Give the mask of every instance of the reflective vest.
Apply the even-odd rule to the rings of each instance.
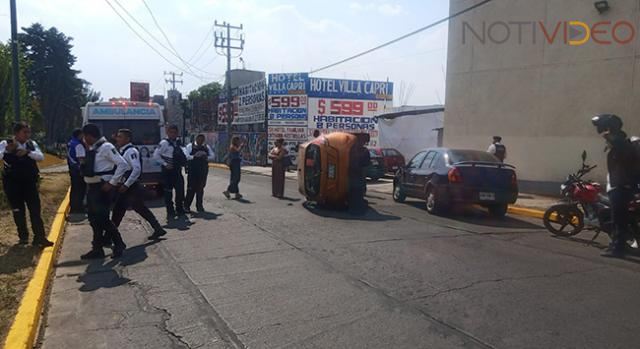
[[[39,174],[39,170],[36,161],[27,155],[20,157],[13,153],[5,153],[3,158],[4,168],[4,177],[8,179],[19,180],[36,180]],[[27,150],[31,151],[35,151],[35,147],[32,141],[27,141],[26,146]]]

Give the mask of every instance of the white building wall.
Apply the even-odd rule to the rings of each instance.
[[[580,152],[587,150],[591,163],[600,165],[593,177],[602,181],[605,177],[604,143],[590,123],[591,116],[600,113],[615,113],[623,117],[628,134],[640,134],[640,92],[639,37],[640,0],[610,0],[611,11],[600,15],[593,6],[594,1],[574,0],[509,0],[492,2],[450,22],[444,141],[446,146],[482,149],[486,149],[493,135],[500,135],[508,149],[508,162],[517,166],[519,179],[524,181],[523,189],[534,183],[537,188],[555,188],[549,182],[560,182],[580,165]],[[557,22],[579,20],[591,25],[600,21],[630,21],[636,28],[635,40],[631,44],[605,46],[590,42],[582,46],[571,46],[561,42],[549,44],[539,30],[535,44],[531,38],[532,28],[523,29],[523,40],[519,43],[517,27],[512,25],[511,39],[501,45],[488,39],[484,44],[467,33],[467,41],[463,42],[463,25],[465,21],[477,30],[481,30],[483,21],[488,26],[495,22],[542,21],[552,30]],[[451,0],[451,14],[479,2],[479,0]],[[505,34],[493,36],[499,40]]]

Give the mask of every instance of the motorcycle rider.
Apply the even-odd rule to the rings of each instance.
[[[622,257],[625,252],[625,247],[629,231],[629,205],[637,188],[638,174],[638,169],[640,158],[630,140],[622,129],[623,123],[620,117],[612,114],[601,114],[592,118],[592,124],[596,127],[598,132],[607,141],[607,162],[608,176],[607,191],[611,204],[612,221],[614,226],[611,236],[611,243],[603,255],[607,257]]]

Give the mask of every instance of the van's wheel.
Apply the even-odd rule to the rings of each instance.
[[[500,218],[505,217],[508,211],[508,204],[496,204],[488,206],[488,210],[491,216],[498,218]]]
[[[400,203],[404,203],[406,199],[406,195],[402,189],[400,184],[394,182],[393,191],[393,200],[396,202]]]
[[[429,186],[426,191],[426,208],[428,213],[435,215],[440,215],[444,214],[448,211],[448,207],[443,204],[436,194],[433,186]]]

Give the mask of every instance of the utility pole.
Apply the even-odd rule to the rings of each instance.
[[[16,7],[16,0],[10,0],[11,31],[12,64],[13,99],[14,105],[14,119],[17,123],[20,119],[20,83],[19,78],[20,74],[18,54],[17,22]]]
[[[165,82],[167,83],[171,83],[172,85],[172,90],[176,90],[176,83],[178,83],[183,84],[183,80],[176,80],[176,75],[180,76],[180,77],[184,76],[182,72],[178,74],[179,73],[171,72],[173,71],[167,72],[165,70],[164,75],[167,76],[167,75],[171,76],[171,79],[166,79],[165,77]]]
[[[242,34],[240,37],[231,37],[231,29],[243,30],[243,25],[238,26],[234,26],[226,22],[219,24],[216,19],[214,26],[223,29],[214,32],[215,40],[214,47],[219,48],[226,49],[227,67],[226,77],[227,95],[227,104],[226,109],[228,142],[230,146],[233,115],[233,101],[231,81],[231,50],[244,50],[244,38]],[[239,42],[239,46],[234,46],[233,41]]]

